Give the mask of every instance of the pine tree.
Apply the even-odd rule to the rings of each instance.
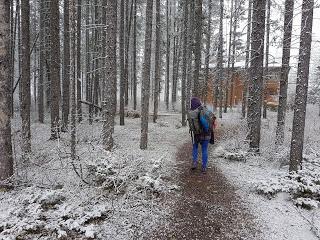
[[[182,126],[186,126],[187,122],[186,121],[187,105],[186,96],[187,91],[186,87],[187,77],[187,58],[188,52],[187,48],[188,42],[188,17],[189,13],[188,8],[188,0],[184,0],[183,6],[184,6],[183,28],[183,47],[182,54],[183,52],[182,63],[182,73],[181,98],[182,118]]]
[[[151,57],[151,53],[152,31],[153,8],[153,1],[147,1],[146,11],[145,44],[144,57],[142,85],[141,94],[142,98],[141,105],[141,132],[140,149],[147,149],[148,139],[148,125],[149,107],[150,85],[150,79]]]
[[[202,39],[202,16],[203,18],[202,11],[202,0],[196,0],[195,3],[195,25],[196,23],[195,30],[195,60],[194,79],[193,96],[195,96],[200,97],[201,93],[200,88],[200,82],[199,82],[201,66],[201,59]]]
[[[314,0],[303,0],[302,7],[301,31],[300,38],[299,58],[298,63],[297,80],[294,113],[292,135],[290,153],[290,164],[289,171],[298,171],[302,166],[302,158],[304,142],[304,137],[305,123],[308,89],[309,71],[312,36],[313,16]]]
[[[124,55],[124,49],[125,45],[124,40],[124,30],[125,32],[124,25],[124,1],[126,0],[121,0],[120,3],[120,21],[119,44],[120,64],[120,110],[119,108],[120,114],[120,125],[124,125],[125,124],[124,120],[124,116],[125,98],[125,79],[124,66],[125,62]]]
[[[160,50],[161,44],[161,34],[160,7],[160,0],[156,0],[156,44],[155,49],[156,47],[155,58],[155,80],[154,89],[155,87],[154,96],[154,107],[153,122],[156,122],[158,117],[159,99],[160,84],[161,72],[160,74],[161,68],[161,54],[160,56],[161,48]]]
[[[63,38],[64,36],[63,55],[63,86],[62,97],[62,131],[66,131],[68,127],[69,120],[70,102],[70,39],[69,18],[69,0],[64,0],[64,31]]]
[[[105,77],[106,79],[105,92],[105,96],[103,104],[104,121],[103,128],[102,132],[104,145],[105,149],[110,151],[113,146],[113,139],[112,135],[114,131],[114,99],[114,95],[117,79],[117,69],[115,68],[117,61],[116,51],[117,39],[116,35],[117,29],[117,2],[112,0],[103,0],[106,1],[106,13],[108,17],[106,28],[106,42],[107,40],[106,48],[106,73]]]
[[[22,138],[23,142],[22,144],[23,158],[25,158],[25,155],[31,152],[31,143],[30,120],[31,97],[30,72],[30,5],[29,0],[26,0],[21,2],[21,25],[22,29],[21,34],[22,34],[21,59],[22,64],[23,62],[22,68],[22,72],[20,84],[21,93],[20,96],[21,115],[22,123]]]
[[[0,34],[0,42],[2,47],[2,51],[0,51],[0,70],[1,68],[0,75],[0,129],[0,180],[5,180],[13,175],[13,158],[12,154],[11,131],[11,118],[10,120],[11,111],[10,107],[11,95],[10,89],[11,89],[9,74],[9,60],[10,54],[9,50],[10,38],[10,5],[9,1],[5,0],[0,0],[0,19],[1,23]]]
[[[251,64],[250,75],[249,90],[248,113],[248,120],[250,147],[254,151],[259,151],[260,143],[261,117],[262,94],[263,86],[263,71],[264,49],[265,20],[265,0],[253,0],[253,6],[251,42]]]
[[[223,106],[223,102],[222,104],[223,98],[223,22],[224,4],[224,0],[220,0],[220,16],[219,33],[219,37],[218,52],[217,59],[218,79],[219,85],[218,94],[216,91],[216,95],[219,94],[219,118],[222,118]]]
[[[291,42],[292,32],[293,20],[294,0],[286,0],[285,5],[284,31],[283,41],[282,60],[279,97],[279,102],[277,119],[276,138],[276,145],[281,145],[284,141],[285,117],[287,105],[287,97],[288,81],[288,77],[290,66],[289,67],[290,60]]]
[[[242,106],[242,117],[245,118],[246,116],[247,108],[248,82],[250,75],[249,77],[250,57],[250,50],[251,32],[251,28],[252,22],[251,24],[252,10],[252,0],[249,0],[248,5],[248,9],[247,28],[247,33],[246,48],[245,65],[245,69],[247,74],[245,77],[244,85],[243,89]]]
[[[60,96],[61,92],[60,85],[60,40],[59,33],[60,35],[59,28],[60,30],[59,23],[59,1],[52,1],[50,8],[50,16],[51,48],[50,74],[51,83],[50,92],[51,128],[51,139],[57,139],[59,136],[59,129],[60,113],[59,115],[60,107],[59,108],[60,101]]]

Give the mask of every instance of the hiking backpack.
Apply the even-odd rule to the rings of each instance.
[[[190,131],[196,135],[204,133],[204,130],[202,124],[201,126],[200,116],[204,116],[209,125],[209,132],[212,132],[215,119],[216,119],[215,115],[204,106],[205,107],[200,107],[194,110],[190,110],[188,114],[188,119]]]

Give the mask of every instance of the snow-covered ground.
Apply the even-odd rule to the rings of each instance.
[[[48,124],[32,124],[32,154],[29,162],[23,162],[20,157],[19,121],[14,122],[14,151],[16,159],[16,189],[7,192],[0,189],[0,239],[69,239],[73,238],[122,239],[130,239],[139,238],[155,228],[170,212],[170,208],[163,205],[163,198],[169,198],[170,194],[178,188],[174,183],[175,170],[175,155],[177,147],[186,139],[188,133],[185,128],[180,128],[180,115],[160,117],[158,124],[150,123],[149,128],[149,141],[148,150],[143,151],[139,149],[140,133],[140,118],[134,119],[126,118],[126,126],[115,126],[115,149],[112,153],[105,151],[100,141],[102,123],[96,122],[92,125],[85,123],[78,126],[77,149],[78,160],[72,163],[70,159],[69,133],[63,133],[59,141],[49,141],[50,128]]]
[[[150,123],[149,134],[149,145],[146,151],[139,150],[140,130],[140,119],[126,118],[126,126],[115,126],[115,148],[113,152],[106,152],[101,144],[101,123],[97,120],[92,126],[85,122],[78,126],[77,151],[79,158],[75,163],[70,161],[69,133],[63,133],[59,141],[49,141],[49,125],[32,124],[32,138],[33,151],[29,162],[23,162],[20,157],[19,121],[14,122],[14,151],[16,159],[16,189],[8,191],[0,190],[0,239],[68,239],[72,238],[85,239],[95,238],[100,239],[137,239],[142,238],[169,219],[171,211],[169,202],[175,200],[174,196],[179,188],[176,177],[177,173],[175,158],[176,151],[189,137],[187,129],[181,128],[180,114],[162,114],[158,124]],[[262,121],[261,155],[255,156],[248,153],[245,138],[247,132],[244,121],[240,117],[239,108],[225,115],[218,126],[226,131],[211,153],[210,161],[215,163],[236,187],[238,193],[257,220],[266,240],[292,240],[319,239],[320,233],[319,190],[320,176],[320,144],[318,106],[309,106],[306,127],[305,155],[304,170],[295,175],[288,175],[288,159],[292,121],[292,112],[288,114],[285,145],[281,148],[274,145],[276,120],[276,113],[269,112],[268,119]],[[310,211],[300,206],[312,208]]]
[[[244,121],[240,119],[239,109],[236,109],[231,113],[226,114],[220,122],[220,127],[227,130],[222,140],[219,141],[215,149],[211,154],[211,159],[215,164],[236,187],[238,193],[258,220],[264,234],[266,240],[280,240],[284,239],[297,240],[311,240],[320,238],[320,212],[318,208],[319,202],[320,184],[320,169],[319,165],[320,147],[320,137],[319,133],[320,127],[320,123],[318,113],[318,106],[308,106],[306,125],[305,146],[305,159],[303,165],[304,170],[293,176],[288,175],[289,148],[291,136],[292,120],[292,112],[288,113],[285,146],[276,148],[274,141],[275,137],[276,113],[270,112],[268,118],[262,122],[261,156],[254,156],[247,152],[248,148],[245,142],[246,130]],[[309,210],[299,207],[302,205],[313,209]],[[265,193],[259,196],[257,192]]]

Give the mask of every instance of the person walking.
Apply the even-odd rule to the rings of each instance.
[[[199,145],[201,145],[202,155],[202,165],[201,169],[202,173],[206,173],[207,169],[208,161],[208,149],[209,143],[214,144],[214,136],[213,131],[215,123],[215,119],[214,113],[210,111],[201,103],[200,99],[196,97],[192,97],[191,102],[191,107],[188,113],[188,121],[191,135],[192,139],[193,148],[192,153],[192,158],[193,160],[191,169],[193,170],[197,169],[198,163],[198,151]]]

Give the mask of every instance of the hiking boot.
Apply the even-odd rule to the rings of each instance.
[[[195,163],[193,163],[191,169],[192,170],[196,170],[197,168],[197,164]]]
[[[202,174],[206,174],[207,173],[207,169],[206,168],[202,168],[201,171]]]

